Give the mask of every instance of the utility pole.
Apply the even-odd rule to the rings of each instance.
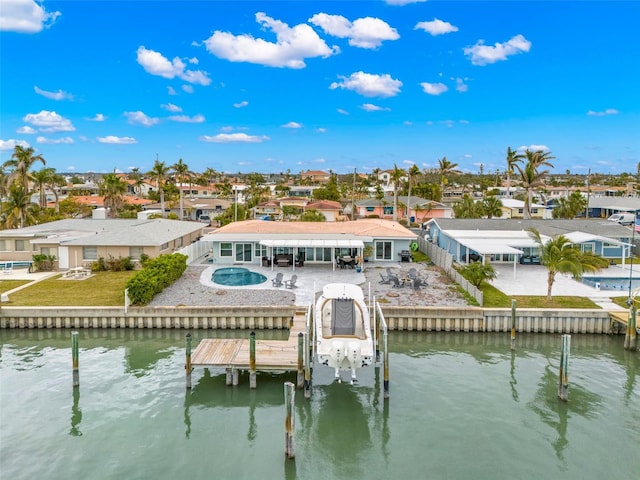
[[[355,218],[355,203],[354,199],[355,199],[356,179],[356,174],[357,170],[358,169],[354,168],[353,180],[352,191],[351,213],[351,220],[353,221]]]
[[[590,169],[588,169],[587,182],[587,199],[586,214],[585,212],[586,219],[589,219],[589,211],[590,191]]]

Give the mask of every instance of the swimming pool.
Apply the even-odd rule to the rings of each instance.
[[[603,277],[583,277],[582,282],[585,284],[600,290],[623,291],[628,291],[630,282],[629,278]],[[631,282],[631,289],[634,290],[640,287],[640,279],[633,278]]]
[[[228,286],[243,286],[260,284],[267,280],[266,276],[256,272],[251,271],[245,268],[231,267],[223,268],[216,269],[212,275],[212,281],[218,284]]]

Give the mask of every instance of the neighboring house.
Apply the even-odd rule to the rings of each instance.
[[[318,183],[322,184],[328,182],[330,175],[329,173],[319,170],[315,171],[313,170],[306,170],[308,171],[303,171],[299,174],[302,181],[307,179],[314,183]]]
[[[230,200],[215,198],[189,198],[183,197],[183,212],[184,216],[183,220],[187,220],[198,221],[202,215],[208,215],[211,220],[220,215],[234,203]],[[180,211],[180,204],[179,199],[171,202],[165,201],[165,214],[173,213],[179,217]],[[149,204],[144,206],[144,210],[156,210],[161,211],[161,205],[159,202]]]
[[[112,257],[116,258],[128,256],[137,261],[144,254],[152,258],[165,253],[172,253],[200,238],[204,227],[201,223],[161,219],[119,219],[90,218],[86,219],[66,219],[23,228],[0,231],[0,261],[31,261],[34,254],[44,254],[56,256],[59,269],[73,268],[98,259]]]
[[[603,197],[589,197],[589,216],[593,218],[606,218],[615,213],[635,213],[636,215],[640,214],[640,198],[636,197],[614,197],[607,196]]]
[[[501,199],[503,213],[501,218],[512,219],[520,219],[524,218],[525,201],[513,199]],[[531,218],[534,219],[544,219],[542,218],[551,219],[552,217],[552,212],[544,205],[533,203],[531,205]]]
[[[312,198],[314,190],[321,187],[315,186],[301,186],[293,185],[289,187],[288,196],[293,197],[301,197]]]
[[[399,261],[400,251],[409,250],[411,242],[416,238],[416,234],[396,222],[378,219],[364,219],[355,221],[340,222],[268,222],[257,220],[250,220],[228,224],[203,237],[200,241],[209,243],[213,259],[218,264],[259,264],[271,259],[276,255],[290,255],[294,258],[302,258],[306,263],[335,265],[335,257],[344,255],[361,256],[365,245],[372,245],[374,254],[369,260],[375,262],[388,262]]]
[[[607,258],[620,258],[624,259],[629,258],[632,234],[632,230],[613,222],[601,220],[534,220],[470,219],[434,219],[427,223],[427,239],[452,255],[455,261],[467,264],[469,256],[475,254],[485,261],[493,263],[515,263],[523,256],[535,256],[538,252],[538,246],[530,236],[527,230],[531,228],[537,229],[544,239],[559,234],[566,236],[570,242],[580,247],[582,251],[590,251]]]
[[[398,196],[398,219],[405,219],[410,216],[413,222],[422,223],[432,218],[452,218],[452,208],[448,205],[414,196],[410,197],[406,196]],[[393,218],[394,200],[392,196],[387,196],[381,200],[373,198],[364,199],[356,202],[356,214],[358,218],[374,217],[388,219]]]
[[[260,203],[251,209],[253,218],[273,219],[281,217],[281,208],[279,200],[270,200],[265,202]]]
[[[94,208],[100,208],[104,207],[104,197],[97,195],[73,195],[73,200],[82,205],[85,205]],[[130,195],[124,195],[123,198],[123,202],[128,205],[138,205],[144,207],[153,203],[151,200]]]
[[[315,210],[322,214],[325,217],[326,221],[333,222],[333,221],[342,220],[340,217],[340,213],[342,209],[342,206],[340,202],[333,201],[327,200],[322,200],[318,201],[307,203],[305,210]]]

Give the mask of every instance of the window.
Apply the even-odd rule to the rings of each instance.
[[[393,215],[393,206],[384,206],[383,209],[383,214],[386,215]]]
[[[220,243],[220,256],[223,257],[231,257],[233,254],[232,246],[233,247],[232,243],[228,242],[222,242],[224,243]]]
[[[169,244],[168,242],[161,245],[161,250],[167,250],[169,248]]]
[[[7,251],[7,241],[5,240],[0,240],[0,251]]]
[[[376,260],[392,260],[393,243],[389,241],[375,241],[375,256]]]
[[[179,248],[183,246],[183,239],[182,237],[175,239],[175,248]]]
[[[268,248],[264,245],[257,243],[256,242],[255,247],[255,254],[256,258],[260,258],[268,256]]]
[[[253,245],[250,243],[237,243],[235,246],[236,249],[235,260],[239,262],[252,262],[252,249]]]
[[[55,248],[51,247],[41,247],[40,252],[41,254],[51,256],[55,256],[57,252],[57,251]]]
[[[26,240],[15,240],[15,250],[18,251],[25,251],[27,250],[26,245]]]
[[[375,211],[375,207],[371,206],[367,206],[366,209],[367,212],[373,212]]]
[[[97,255],[97,247],[95,246],[86,246],[88,247],[83,247],[82,256],[83,256],[83,260],[97,260],[98,256]]]
[[[142,254],[143,254],[144,248],[141,246],[133,246],[129,248],[129,256],[134,260],[139,260]]]

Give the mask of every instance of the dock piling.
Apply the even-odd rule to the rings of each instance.
[[[256,389],[257,385],[256,370],[256,335],[254,330],[250,334],[250,350],[249,367],[250,365],[249,377],[250,389]]]
[[[383,398],[388,399],[390,394],[389,391],[389,362],[388,339],[388,335],[385,329],[383,336],[384,357],[383,378]]]
[[[72,368],[73,372],[72,374],[73,380],[73,387],[78,387],[79,385],[79,333],[75,330],[72,334]]]
[[[191,334],[187,332],[186,337],[185,363],[186,381],[186,388],[191,390],[192,386],[191,375],[193,369],[191,365],[191,358],[192,338]]]
[[[636,325],[636,309],[633,304],[629,309],[629,314],[625,336],[624,345],[624,349],[632,350],[636,349],[637,340]]]
[[[294,408],[295,402],[295,385],[291,382],[285,382],[284,386],[285,402],[286,415],[285,424],[285,454],[289,459],[293,459],[295,456],[294,440],[295,424],[295,412]]]
[[[570,353],[570,347],[571,335],[565,334],[562,337],[562,341],[559,376],[558,396],[561,400],[566,401],[568,400],[568,365]]]
[[[304,356],[304,335],[301,331],[298,335],[298,347],[297,370],[297,388],[302,388],[304,383],[304,374],[303,370],[304,360],[303,362]]]
[[[510,349],[515,351],[516,335],[516,300],[512,300],[511,309],[511,345]]]
[[[309,343],[309,334],[307,333],[304,337],[304,349],[305,355],[304,378],[304,398],[309,399],[311,395],[310,385],[311,383],[311,355]]]

